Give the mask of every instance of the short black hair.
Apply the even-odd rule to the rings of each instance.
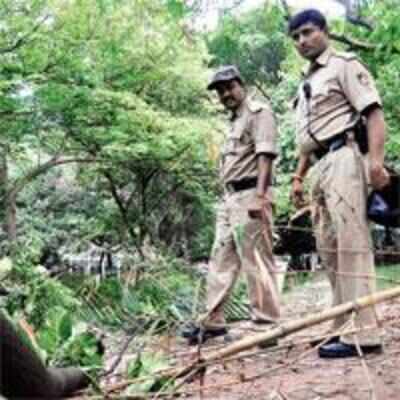
[[[327,21],[325,17],[319,10],[315,9],[306,9],[296,14],[290,18],[288,26],[288,32],[290,33],[298,28],[304,24],[311,23],[317,26],[322,30],[327,30]]]

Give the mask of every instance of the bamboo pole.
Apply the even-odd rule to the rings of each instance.
[[[350,312],[359,310],[380,303],[391,300],[400,296],[400,286],[359,298],[353,301],[342,304],[304,318],[282,324],[277,327],[261,333],[255,334],[249,337],[244,338],[221,349],[203,355],[202,359],[192,363],[182,368],[176,372],[175,377],[184,377],[195,368],[202,368],[202,363],[208,363],[226,358],[235,354],[245,351],[265,342],[273,339],[277,339],[302,330],[326,321],[331,320],[339,316]]]

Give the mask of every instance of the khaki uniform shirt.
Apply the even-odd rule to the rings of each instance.
[[[318,145],[312,138],[309,132],[313,134],[318,141],[322,142],[336,135],[352,129],[360,118],[360,113],[372,104],[381,105],[381,100],[375,86],[374,80],[369,72],[356,58],[354,54],[338,52],[329,47],[306,72],[303,83],[300,85],[295,103],[296,111],[296,130],[297,142],[300,153],[307,154],[317,149]],[[311,90],[311,95],[308,101],[304,93],[304,81],[309,83]]]
[[[252,100],[247,97],[232,118],[230,128],[225,138],[225,142],[222,149],[220,169],[220,173],[221,179],[224,184],[258,176],[257,161],[257,155],[264,153],[276,158],[277,152],[277,131],[271,107],[266,103]]]

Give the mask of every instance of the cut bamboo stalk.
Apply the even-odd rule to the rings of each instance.
[[[202,363],[209,363],[213,361],[219,361],[225,358],[252,348],[258,345],[271,340],[280,338],[332,319],[344,314],[362,309],[380,303],[393,299],[400,296],[400,286],[359,298],[353,301],[342,304],[307,317],[281,324],[277,327],[261,333],[258,333],[242,339],[223,348],[202,356],[202,359],[192,363],[176,371],[173,377],[184,377],[195,368],[200,367]]]

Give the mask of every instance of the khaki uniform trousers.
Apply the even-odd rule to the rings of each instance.
[[[323,264],[327,271],[333,294],[333,306],[350,301],[360,297],[372,294],[375,290],[375,272],[372,243],[370,235],[366,212],[366,201],[368,192],[367,175],[364,161],[356,143],[352,139],[348,139],[347,145],[334,152],[329,153],[316,164],[312,172],[312,197],[315,207],[313,221],[317,242],[317,248]],[[354,314],[341,316],[334,320],[333,329],[337,330],[347,322],[354,317],[355,328],[373,328],[357,334],[357,338],[360,345],[375,345],[380,344],[380,333],[377,327],[377,317],[374,307],[369,307]],[[349,344],[355,344],[355,339],[353,335],[341,336],[342,341]]]
[[[201,324],[208,329],[225,327],[225,320],[223,312],[224,305],[228,298],[238,277],[239,272],[242,268],[247,278],[251,310],[251,316],[252,320],[263,322],[275,322],[280,314],[278,294],[272,250],[272,206],[270,201],[267,202],[266,213],[266,221],[259,219],[253,219],[248,216],[248,206],[255,200],[256,188],[232,193],[226,193],[217,211],[216,236],[211,256],[207,285],[207,312],[200,320]]]

